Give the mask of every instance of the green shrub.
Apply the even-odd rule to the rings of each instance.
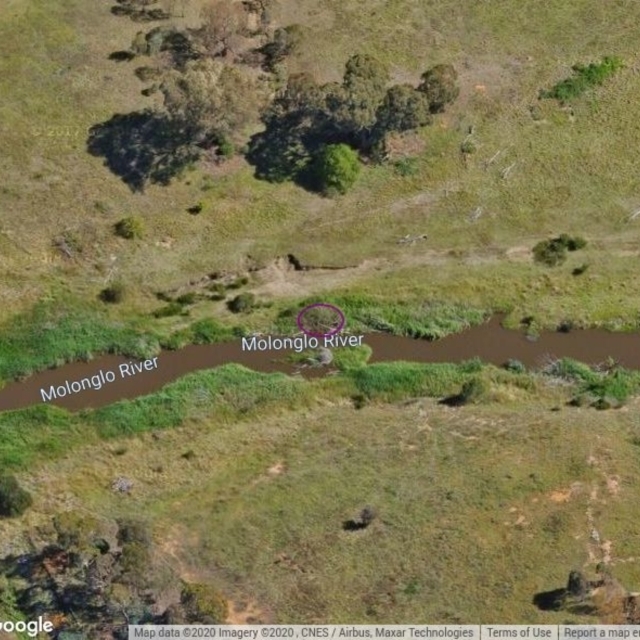
[[[276,29],[270,41],[262,47],[261,51],[265,57],[263,65],[265,70],[273,72],[276,70],[276,66],[285,61],[287,57],[291,55],[299,45],[303,37],[303,28],[297,24],[292,24],[283,28],[281,27]]]
[[[181,601],[189,623],[217,624],[221,624],[225,622],[228,615],[228,603],[223,594],[213,587],[205,584],[187,584],[183,589],[181,595]]]
[[[566,259],[566,252],[569,251],[573,252],[582,249],[587,245],[587,241],[583,238],[579,236],[570,236],[567,234],[562,234],[554,238],[542,241],[536,244],[533,249],[534,259],[538,262],[551,266],[556,266],[563,263]]]
[[[447,105],[455,101],[459,94],[459,88],[457,84],[457,73],[454,67],[448,64],[439,64],[426,71],[422,76],[422,82],[417,89],[426,94],[430,107],[431,113],[438,113],[443,111]]]
[[[513,373],[525,373],[526,369],[525,365],[520,361],[516,359],[509,359],[503,366],[504,369]]]
[[[561,265],[566,259],[566,248],[564,244],[556,239],[539,241],[533,249],[534,260],[551,267]]]
[[[608,56],[603,58],[600,63],[592,63],[586,66],[580,65],[574,65],[572,68],[573,72],[572,76],[561,81],[549,90],[541,92],[541,98],[550,98],[565,102],[582,94],[590,88],[600,85],[623,66],[621,58]]]
[[[487,396],[490,389],[488,382],[481,378],[476,377],[463,383],[459,398],[460,404],[474,404],[483,401]]]
[[[409,177],[417,174],[418,170],[418,166],[416,158],[403,158],[396,161],[393,166],[397,174],[403,177]]]
[[[236,313],[246,312],[252,309],[256,305],[255,295],[247,292],[238,295],[227,303],[227,307],[231,312]]]
[[[568,251],[575,251],[579,250],[583,248],[587,245],[587,241],[583,238],[579,236],[573,237],[568,237],[566,242],[566,246]]]
[[[226,285],[226,289],[232,290],[239,289],[249,283],[249,278],[245,276],[237,278],[233,281]]]
[[[233,330],[223,326],[211,319],[203,319],[193,324],[191,328],[193,336],[193,342],[196,344],[209,344],[231,339],[235,336]]]
[[[138,519],[130,518],[122,518],[117,521],[118,526],[117,537],[118,542],[122,547],[126,544],[137,543],[147,547],[151,546],[151,534],[147,523]]]
[[[195,303],[197,299],[197,295],[193,292],[188,292],[183,294],[176,298],[175,302],[181,305],[191,305]]]
[[[357,179],[360,172],[360,163],[357,152],[345,144],[338,144],[324,146],[315,159],[313,166],[313,177],[316,183],[318,190],[326,195],[332,195],[336,193],[345,194],[353,185]]]
[[[461,153],[470,155],[471,154],[475,153],[476,149],[476,146],[472,140],[465,140],[461,145],[460,149]]]
[[[138,542],[133,542],[123,545],[118,561],[121,572],[118,580],[134,587],[143,588],[147,583],[146,575],[149,571],[151,564],[151,554],[149,548]]]
[[[2,475],[0,478],[0,517],[16,517],[21,515],[31,506],[33,501],[30,493],[20,486],[14,475]]]
[[[134,72],[137,78],[143,82],[148,82],[152,80],[158,79],[162,74],[160,70],[156,68],[148,66],[143,66],[136,68]]]
[[[222,157],[227,159],[232,157],[235,153],[235,148],[232,142],[226,138],[222,138],[219,142],[217,146],[217,154]]]
[[[142,237],[144,232],[144,224],[142,219],[138,216],[129,216],[118,221],[114,226],[115,233],[120,237],[127,239],[138,239]]]
[[[161,318],[179,315],[183,313],[183,306],[176,301],[174,301],[154,311],[152,315],[156,318]]]
[[[95,552],[96,548],[95,544],[100,532],[100,526],[98,520],[91,515],[73,510],[60,512],[54,517],[53,522],[57,537],[57,543],[66,550],[78,553]]]

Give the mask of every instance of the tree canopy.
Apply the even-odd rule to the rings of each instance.
[[[181,123],[189,132],[195,144],[206,144],[206,141],[237,136],[250,121],[257,121],[260,107],[260,93],[255,83],[234,67],[225,64],[218,60],[207,58],[187,63],[184,73],[175,70],[167,74],[160,87],[164,100],[165,108],[172,119]]]
[[[389,76],[383,64],[371,56],[355,54],[347,61],[342,81],[319,85],[308,75],[293,75],[286,86],[280,90],[262,116],[266,129],[252,138],[249,147],[248,160],[256,166],[256,176],[273,181],[293,179],[309,186],[319,184],[324,191],[324,180],[318,180],[327,147],[346,145],[360,154],[372,157],[383,147],[388,134],[416,129],[431,123],[432,114],[443,110],[457,95],[457,74],[451,65],[437,65],[423,74],[421,83],[417,88],[407,84],[389,86]],[[309,173],[311,161],[316,164]]]
[[[454,67],[448,64],[438,64],[426,71],[422,76],[422,83],[417,88],[426,95],[432,113],[441,113],[448,105],[456,100],[459,94],[459,88],[457,84],[458,75]]]
[[[321,149],[314,161],[313,177],[317,182],[318,190],[328,195],[335,193],[345,194],[353,186],[360,172],[360,163],[357,152],[345,144],[327,145]]]

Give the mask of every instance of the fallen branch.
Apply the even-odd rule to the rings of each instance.
[[[485,163],[485,170],[492,164],[493,164],[498,157],[502,154],[504,150],[502,149],[498,151]]]
[[[501,175],[502,179],[506,179],[510,173],[512,169],[516,166],[517,162],[515,162],[501,172]]]
[[[425,234],[415,236],[407,235],[397,240],[397,244],[413,244],[418,241],[427,239],[427,235]]]

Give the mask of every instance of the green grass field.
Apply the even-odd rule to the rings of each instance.
[[[638,581],[634,558],[638,452],[635,410],[613,412],[604,423],[599,412],[580,409],[549,410],[554,390],[533,397],[529,395],[452,410],[424,398],[398,404],[375,403],[358,410],[339,400],[292,412],[283,410],[225,423],[206,418],[157,434],[91,445],[23,474],[25,482],[37,499],[29,520],[33,525],[56,510],[72,508],[110,517],[143,513],[153,525],[155,543],[168,562],[188,579],[213,581],[234,601],[252,601],[266,619],[281,622],[486,622],[540,623],[585,622],[590,619],[565,613],[541,612],[532,605],[533,594],[563,586],[570,568],[593,570],[605,552],[589,539],[590,528],[597,528],[605,545],[611,542],[609,569],[632,589]],[[341,525],[368,504],[376,509],[379,517],[365,531],[344,531]],[[111,479],[123,474],[135,481],[132,495],[124,499],[109,491]],[[5,535],[15,530],[15,522],[2,524]]]
[[[635,222],[627,220],[637,207],[638,177],[628,151],[639,137],[630,105],[638,101],[634,30],[638,7],[629,1],[603,5],[587,0],[568,5],[554,0],[540,12],[506,1],[471,7],[454,0],[426,5],[410,0],[368,4],[364,10],[356,3],[280,2],[274,16],[283,23],[302,22],[308,27],[302,48],[291,63],[292,71],[310,70],[319,80],[336,77],[349,54],[359,51],[379,54],[398,80],[416,80],[420,71],[435,62],[454,62],[460,74],[461,97],[452,110],[422,132],[414,174],[403,178],[391,165],[367,169],[353,192],[331,201],[289,185],[272,185],[257,181],[242,160],[223,174],[196,168],[168,187],[150,187],[144,195],[134,194],[84,149],[89,125],[153,104],[132,72],[137,64],[108,61],[109,53],[128,46],[139,25],[110,14],[106,5],[95,6],[71,0],[45,4],[36,0],[15,0],[1,9],[3,94],[2,121],[4,187],[0,193],[3,297],[6,315],[43,297],[61,300],[69,293],[93,299],[106,282],[119,278],[131,291],[121,313],[145,313],[155,307],[154,291],[183,285],[215,269],[244,270],[248,255],[263,265],[288,252],[313,265],[357,265],[366,260],[381,263],[336,277],[330,288],[358,290],[381,272],[393,281],[399,268],[408,271],[413,291],[440,299],[475,299],[481,309],[491,305],[532,310],[548,277],[562,280],[562,302],[584,322],[635,324],[631,300],[640,292],[633,276],[638,249]],[[538,101],[538,92],[570,74],[570,65],[598,60],[604,55],[619,55],[626,66],[606,83],[574,101],[571,112],[554,101]],[[591,244],[585,255],[575,257],[591,265],[583,280],[531,265],[528,250],[541,238],[564,231],[584,234]],[[140,241],[117,240],[111,231],[115,221],[135,213],[145,221],[146,236]],[[83,250],[70,261],[51,248],[53,239],[69,233]],[[476,152],[464,163],[459,149],[471,125]],[[427,241],[414,247],[397,246],[398,237],[426,232]],[[327,289],[311,277],[300,295]],[[201,314],[223,313],[221,303],[206,303]],[[556,320],[562,311],[552,302],[544,321]],[[191,217],[185,209],[202,200],[202,214]],[[515,286],[494,293],[494,282],[506,279]],[[267,297],[289,296],[290,290],[273,287]],[[380,292],[394,303],[395,287]]]

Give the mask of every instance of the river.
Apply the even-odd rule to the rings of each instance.
[[[612,358],[628,369],[640,369],[640,334],[611,332],[599,329],[575,330],[567,333],[546,331],[533,341],[523,333],[502,328],[500,316],[490,321],[436,341],[420,340],[380,333],[367,334],[362,342],[372,347],[371,363],[394,361],[429,362],[459,362],[477,357],[485,362],[500,365],[511,359],[517,359],[529,367],[538,367],[551,358],[569,357],[590,364],[596,364]],[[288,353],[269,351],[242,351],[241,341],[206,345],[192,345],[176,351],[162,351],[157,358],[157,366],[126,377],[116,376],[114,381],[104,384],[100,390],[88,389],[51,400],[52,404],[74,410],[104,406],[122,399],[129,399],[151,393],[189,372],[211,368],[230,363],[236,363],[261,372],[279,372],[314,377],[324,375],[326,368],[303,368],[284,361]],[[118,371],[120,366],[132,359],[113,355],[103,355],[89,362],[76,362],[35,374],[23,381],[10,383],[0,390],[0,411],[19,409],[42,403],[41,389],[47,389],[96,375],[98,371]]]

